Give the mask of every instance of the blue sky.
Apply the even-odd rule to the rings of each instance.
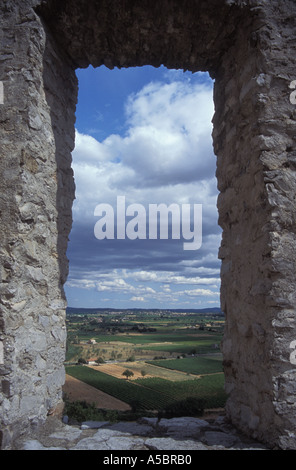
[[[216,206],[217,186],[215,175],[216,161],[212,147],[213,83],[207,74],[148,67],[109,70],[104,67],[78,70],[79,90],[76,118],[76,137],[73,155],[73,167],[76,186],[76,199],[73,206],[73,225],[67,252],[70,263],[70,270],[65,289],[69,307],[155,308],[196,308],[219,307],[220,275],[220,263],[218,253],[221,237]],[[131,238],[117,239],[116,213],[118,197],[125,197],[126,207],[141,207],[147,215],[147,235],[149,230],[149,204],[177,205],[181,210],[187,204],[193,210],[194,204],[202,206],[202,242],[199,249],[184,250],[182,237],[173,239],[169,233],[168,239]],[[106,238],[97,239],[94,230],[96,223],[103,223],[105,213],[95,216],[95,207],[105,203],[114,211],[115,239]],[[135,223],[138,212],[132,212],[124,218],[126,223]],[[191,211],[192,231],[194,221]],[[139,225],[134,225],[135,234]]]

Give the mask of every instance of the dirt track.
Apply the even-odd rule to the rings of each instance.
[[[77,379],[66,374],[66,381],[63,390],[70,402],[76,401],[80,401],[84,400],[88,403],[95,403],[98,408],[123,411],[131,409],[129,405],[93,387],[88,385]]]

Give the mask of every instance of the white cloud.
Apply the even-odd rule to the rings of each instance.
[[[154,187],[169,184],[176,184],[182,182],[200,181],[213,175],[215,161],[213,156],[211,136],[211,120],[213,113],[212,89],[203,85],[191,85],[180,81],[168,84],[158,83],[151,83],[145,87],[138,93],[129,97],[127,108],[127,122],[129,127],[125,136],[121,138],[112,135],[106,141],[109,147],[114,149],[117,155],[122,161],[124,165],[133,169],[134,175],[126,174],[115,182],[120,186],[124,185]]]
[[[126,278],[130,278],[136,281],[143,281],[159,283],[164,283],[168,288],[171,284],[180,285],[184,284],[197,285],[212,285],[216,287],[219,283],[219,277],[214,277],[210,278],[206,277],[202,278],[198,276],[188,277],[169,272],[134,271],[125,271],[124,275]],[[178,268],[176,265],[176,271]],[[219,270],[217,274],[219,275]]]
[[[138,203],[146,206],[151,203],[164,203],[168,205],[175,202],[180,204],[195,203],[203,205],[203,230],[202,255],[192,252],[192,258],[180,259],[167,271],[162,269],[157,271],[146,266],[141,269],[115,269],[102,267],[89,269],[85,264],[85,260],[91,258],[87,246],[79,246],[81,253],[86,252],[87,256],[80,255],[79,261],[82,265],[76,265],[75,269],[70,265],[70,274],[67,287],[85,290],[96,290],[99,296],[110,297],[120,295],[128,296],[129,300],[140,303],[147,299],[152,299],[160,302],[186,302],[188,298],[194,298],[194,302],[198,304],[198,297],[211,299],[218,294],[220,282],[220,273],[217,267],[217,257],[220,235],[217,225],[217,191],[215,175],[216,160],[213,153],[211,136],[213,108],[212,88],[207,85],[177,79],[169,83],[157,82],[150,83],[137,93],[130,96],[126,104],[125,135],[112,134],[100,142],[89,135],[81,134],[77,129],[75,147],[73,154],[73,166],[76,185],[76,199],[73,207],[74,223],[79,220],[79,226],[92,233],[97,220],[94,216],[94,209],[98,203],[110,203],[115,209],[117,196],[126,196],[126,204]],[[169,253],[165,253],[167,257],[167,264],[170,265]],[[151,259],[155,259],[155,253],[151,253]],[[179,74],[170,74],[173,79]],[[123,249],[121,256],[127,256]]]
[[[81,166],[86,165],[92,165],[96,167],[98,163],[110,160],[112,156],[107,145],[101,143],[90,135],[86,135],[79,133],[76,129],[75,138],[75,160],[79,162]]]
[[[214,292],[210,290],[206,289],[195,289],[193,290],[185,290],[184,293],[185,294],[189,296],[199,296],[197,297],[204,296],[219,296],[219,292]]]
[[[94,288],[99,292],[111,291],[115,294],[122,293],[126,294],[132,293],[133,297],[154,298],[160,300],[163,295],[169,298],[173,296],[177,297],[184,296],[206,296],[211,297],[219,295],[220,278],[213,278],[188,277],[167,272],[154,272],[118,270],[114,270],[98,274],[92,272],[86,273],[75,279],[69,279],[68,283],[69,287],[73,287],[90,290]],[[193,289],[190,286],[201,286]],[[143,281],[149,283],[147,286]]]
[[[82,135],[77,129],[73,161],[77,197],[74,206],[74,215],[92,217],[95,205],[101,202],[109,202],[114,205],[118,194],[128,195],[132,202],[165,202],[169,203],[179,200],[186,203],[194,195],[198,203],[206,203],[215,210],[216,199],[215,158],[213,154],[211,136],[211,119],[213,111],[212,89],[204,85],[193,85],[179,81],[168,84],[158,83],[151,83],[138,93],[129,97],[127,108],[127,130],[125,136],[111,135],[101,142],[88,135]]]
[[[134,296],[129,300],[133,301],[138,302],[145,302],[145,298],[141,296]]]
[[[125,292],[129,292],[134,290],[133,286],[127,284],[125,280],[121,278],[116,278],[115,274],[113,280],[110,280],[104,279],[99,282],[97,282],[97,289],[100,293],[100,291],[104,291],[111,290],[116,292],[121,291]]]

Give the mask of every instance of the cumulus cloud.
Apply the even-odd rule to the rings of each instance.
[[[145,298],[141,296],[133,296],[130,300],[134,302],[145,302]]]
[[[218,277],[208,277],[203,278],[197,277],[188,277],[174,274],[170,272],[159,272],[127,270],[112,270],[102,273],[85,272],[83,274],[80,272],[78,277],[69,281],[69,286],[81,289],[90,290],[96,289],[100,293],[112,292],[115,296],[118,294],[126,294],[128,300],[138,301],[142,300],[160,303],[164,301],[177,304],[178,302],[187,303],[188,298],[195,299],[210,299],[214,298],[218,301],[220,281]]]
[[[187,185],[194,182],[196,198],[203,201],[214,202],[215,183],[215,158],[212,151],[211,130],[211,119],[213,112],[212,90],[209,86],[197,84],[193,85],[180,82],[175,82],[170,84],[152,83],[136,94],[130,96],[126,107],[127,127],[125,135],[111,135],[101,142],[88,135],[83,135],[77,129],[75,149],[73,153],[73,167],[77,184],[77,203],[74,207],[74,211],[84,213],[89,208],[103,200],[115,203],[115,195],[128,192],[131,200],[154,202],[157,197],[160,203],[170,199],[188,201],[194,193]]]
[[[127,106],[127,122],[129,126],[126,136],[120,139],[116,136],[110,136],[107,143],[113,147],[125,166],[133,170],[133,176],[129,172],[121,179],[117,179],[117,185],[127,184],[148,187],[158,187],[162,185],[186,183],[212,177],[215,163],[212,153],[211,134],[211,118],[213,113],[212,90],[204,85],[191,85],[180,82],[175,82],[168,84],[152,83],[143,88],[139,93],[130,96]]]
[[[217,210],[216,206],[217,192],[215,173],[216,161],[213,153],[211,136],[213,111],[212,86],[208,83],[181,79],[175,80],[171,79],[168,83],[154,80],[128,97],[125,106],[124,132],[120,134],[111,134],[100,141],[91,136],[76,130],[75,148],[73,154],[73,166],[76,185],[76,198],[73,209],[74,221],[69,243],[70,273],[67,287],[86,291],[95,290],[99,296],[107,293],[114,296],[121,294],[126,302],[141,303],[148,299],[157,303],[186,303],[192,299],[198,305],[197,297],[211,299],[219,293],[220,273],[217,256],[221,233],[217,223]],[[146,207],[150,204],[203,204],[202,233],[202,247],[196,252],[184,252],[182,245],[175,240],[99,241],[94,238],[94,228],[96,221],[94,210],[98,204],[107,203],[115,208],[117,196],[125,196],[127,204],[138,203]],[[107,297],[97,297],[102,301]]]

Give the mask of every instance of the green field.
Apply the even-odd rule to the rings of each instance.
[[[223,390],[224,380],[223,374],[211,375],[189,381],[182,381],[174,382],[158,378],[146,378],[130,381],[116,378],[96,370],[83,366],[67,366],[66,373],[98,389],[127,403],[138,410],[143,410],[159,411],[175,403],[191,398],[203,400],[205,408],[210,408],[223,407],[225,403],[225,395]]]
[[[98,320],[89,316],[74,317],[67,321],[68,340],[67,344],[66,361],[78,360],[79,356],[87,359],[99,356],[105,361],[117,359],[125,360],[132,355],[139,359],[144,357],[148,360],[158,356],[169,357],[176,357],[180,355],[212,354],[218,351],[223,332],[223,322],[220,317],[207,318],[197,315],[193,315],[176,320],[175,316],[167,317],[161,321],[148,314],[143,314],[119,318],[106,316],[100,323],[101,315]],[[96,344],[88,344],[92,339]]]
[[[206,357],[201,356],[199,357],[190,358],[159,360],[149,361],[146,363],[169,369],[181,371],[190,374],[202,375],[203,374],[211,374],[215,373],[222,372],[222,359],[221,355],[216,355],[218,356]]]
[[[162,408],[165,404],[166,399],[161,393],[157,392],[151,394],[151,390],[137,385],[131,381],[119,379],[107,374],[82,366],[70,366],[66,368],[66,373],[106,393],[127,403],[133,407],[135,403],[138,404],[138,410],[157,410]]]
[[[183,410],[187,415],[197,402],[202,402],[204,408],[224,408],[226,397],[224,390],[224,376],[222,366],[222,356],[220,352],[220,343],[223,335],[224,319],[222,315],[192,313],[179,315],[169,311],[145,312],[141,311],[117,312],[100,312],[95,315],[70,315],[67,322],[68,339],[67,344],[66,365],[66,373],[108,394],[125,402],[138,411],[162,411],[167,408]],[[117,377],[110,364],[128,368],[136,374],[132,381]],[[78,364],[89,360],[96,361],[101,364],[106,363],[105,372]],[[191,404],[188,409],[189,400]]]

